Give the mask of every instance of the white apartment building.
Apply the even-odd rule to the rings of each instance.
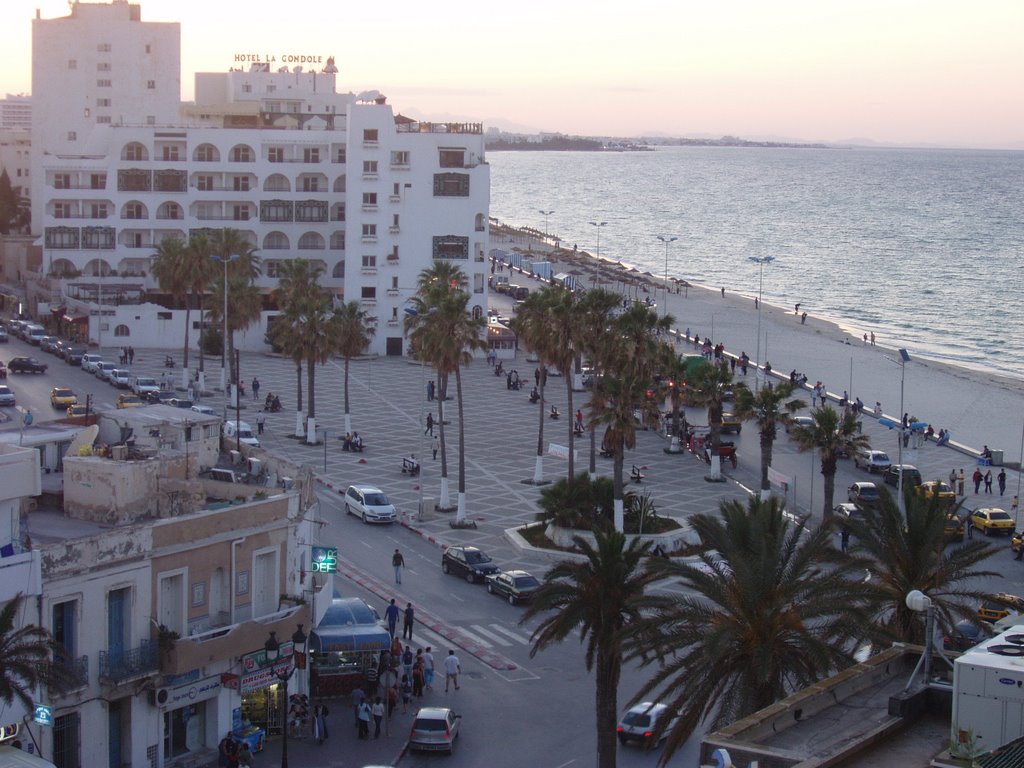
[[[32,101],[30,96],[23,94],[7,94],[5,98],[0,99],[0,129],[18,129],[27,131],[31,130],[32,118]]]
[[[177,322],[168,334],[168,309],[142,303],[158,288],[148,273],[152,256],[160,241],[230,227],[242,232],[264,262],[258,285],[268,296],[276,285],[280,263],[299,257],[311,260],[323,270],[322,283],[340,300],[358,300],[378,322],[371,353],[404,355],[402,310],[415,291],[418,274],[437,260],[454,260],[468,276],[474,313],[486,312],[489,172],[481,123],[426,123],[396,115],[380,93],[337,93],[334,61],[329,57],[307,72],[302,64],[272,72],[268,63],[250,63],[248,70],[196,74],[196,102],[184,105],[158,86],[152,94],[134,74],[127,78],[126,98],[140,109],[103,122],[87,107],[62,129],[37,125],[32,141],[40,161],[33,189],[33,230],[41,235],[44,271],[63,278],[64,303],[76,305],[67,314],[83,323],[80,334],[98,342],[101,320],[110,343],[172,348],[182,343]],[[175,25],[157,25],[153,35],[141,34],[136,5],[121,26],[94,27],[96,17],[124,12],[123,2],[106,6],[74,5],[72,17],[54,21],[82,25],[82,32],[66,42],[64,59],[93,60],[106,39],[112,54],[123,45],[114,32],[124,27],[127,47],[149,46],[150,55],[177,66]],[[34,49],[36,83],[55,92],[67,89],[65,61],[39,62],[41,48]],[[259,350],[276,309],[269,302],[260,323],[235,339],[240,349]],[[34,93],[37,118],[63,99]],[[51,31],[50,22],[37,21],[36,44]],[[120,79],[111,91],[120,104]],[[163,72],[168,83],[176,70]]]

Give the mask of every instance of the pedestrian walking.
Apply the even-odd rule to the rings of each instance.
[[[414,618],[414,610],[410,601],[404,611],[403,624],[403,640],[406,639],[412,641]]]
[[[398,607],[394,598],[392,598],[385,611],[385,617],[389,627],[389,632],[392,638],[396,637],[397,624],[400,612]]]
[[[374,738],[379,740],[381,731],[381,723],[383,719],[385,710],[381,697],[377,696],[371,709],[371,713],[375,727]]]
[[[992,493],[992,488],[993,478],[991,469],[988,469],[984,476],[984,481],[985,493],[990,494]]]
[[[1011,514],[1016,520],[1018,508],[1018,496],[1014,495],[1012,499],[1011,506]]]
[[[224,738],[220,742],[218,746],[218,766],[221,768],[228,768],[238,765],[238,757],[239,747],[231,731],[228,731]]]
[[[128,361],[129,365],[133,365],[135,353],[133,346],[128,346]]]
[[[424,435],[428,435],[433,436],[434,419],[433,418],[432,413],[428,413],[426,417],[426,426],[425,430]]]
[[[445,692],[448,692],[450,684],[453,684],[456,690],[460,688],[458,677],[461,672],[461,665],[459,659],[455,654],[454,650],[449,650],[448,655],[445,659],[443,664],[446,678]]]
[[[361,705],[365,702],[365,693],[361,686],[357,686],[352,692],[352,696],[354,720],[356,726],[359,727]]]
[[[258,430],[258,435],[263,435],[265,427],[265,415],[262,410],[258,413],[256,421]]]
[[[372,714],[370,705],[365,700],[359,705],[358,714],[358,739],[369,739],[369,725]]]
[[[968,515],[965,522],[965,525],[968,539],[973,539],[973,532],[974,528],[973,521],[971,515]]]
[[[258,400],[259,391],[260,387],[260,383],[257,377],[253,377],[251,384],[251,388],[253,396],[253,401]]]
[[[841,551],[845,553],[848,551],[849,544],[850,534],[848,529],[844,527],[841,531]]]
[[[318,704],[314,707],[313,728],[313,736],[321,746],[328,737],[328,731],[326,719],[328,714],[328,709],[326,705]]]
[[[957,474],[955,469],[952,469],[949,475],[949,483],[951,488],[955,491],[957,487]]]
[[[403,674],[400,688],[403,708],[401,713],[406,714],[408,711],[408,707],[412,697],[412,684],[409,676]]]
[[[387,692],[387,712],[389,718],[393,716],[399,697],[397,683],[396,684],[388,687]]]
[[[401,584],[401,575],[402,569],[405,565],[405,561],[400,551],[396,548],[392,557],[392,565],[394,569],[395,580],[397,584]]]
[[[429,380],[427,384],[427,397],[428,401],[433,401],[435,398],[435,384],[433,380]]]
[[[972,476],[972,481],[974,484],[974,493],[977,494],[980,492],[980,487],[983,480],[983,476],[979,468],[976,468]]]
[[[426,690],[433,690],[433,683],[435,675],[435,664],[431,646],[427,646],[423,654],[424,666],[424,672],[425,686]]]
[[[414,661],[414,656],[410,647],[411,646],[406,645],[402,654],[401,659],[404,675],[408,677],[411,682],[412,669]]]
[[[958,486],[958,493],[961,497],[965,495],[965,475],[964,470],[962,467],[959,472],[957,480]]]
[[[1005,470],[1001,468],[997,478],[998,487],[1000,496],[1004,495],[1006,484],[1006,475]]]
[[[439,437],[435,436],[433,439],[431,447],[433,458],[433,460],[437,461],[437,456],[440,449],[440,444]]]
[[[417,652],[417,659],[412,668],[412,693],[414,697],[419,698],[423,696],[425,678],[424,671],[424,666],[421,652]]]

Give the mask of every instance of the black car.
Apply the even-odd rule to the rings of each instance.
[[[150,392],[143,396],[143,399],[147,402],[153,404],[170,404],[171,400],[177,399],[177,396],[175,392],[170,390],[163,390],[156,392]]]
[[[69,346],[66,351],[63,357],[68,364],[75,366],[80,366],[81,364],[83,355],[87,353],[87,348],[84,346]]]
[[[518,602],[524,602],[530,600],[540,584],[536,578],[524,570],[513,570],[490,575],[486,577],[488,592],[506,598],[510,604],[514,605]]]
[[[5,343],[9,341],[9,337],[8,333],[6,329],[0,328],[0,343]]]
[[[968,620],[964,620],[955,624],[951,631],[943,637],[943,648],[947,651],[957,651],[962,652],[968,650],[976,645],[984,639],[982,631],[977,624]]]
[[[45,373],[48,366],[32,358],[26,357],[17,357],[10,360],[8,364],[9,371],[13,373]]]
[[[920,472],[915,466],[908,464],[893,464],[883,472],[883,481],[888,484],[894,487],[898,487],[901,467],[903,472],[904,480],[904,484],[912,484],[915,486],[920,486],[922,482],[922,477]]]
[[[468,582],[473,583],[490,575],[498,573],[500,570],[490,557],[477,547],[469,546],[450,546],[444,552],[442,556],[441,568],[444,573],[464,576]]]

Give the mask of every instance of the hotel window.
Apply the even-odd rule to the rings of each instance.
[[[441,196],[468,197],[470,193],[470,178],[468,174],[448,173],[440,173],[434,175],[434,187],[433,192],[434,196]]]
[[[375,224],[362,224],[362,236],[365,238],[376,237],[377,233]]]
[[[464,168],[465,149],[439,149],[439,163],[441,168]]]
[[[376,255],[362,255],[362,266],[365,268],[376,268]]]
[[[97,173],[95,174],[91,174],[90,179],[90,188],[95,190],[98,189],[106,189],[107,174],[103,173]]]
[[[248,205],[232,205],[232,219],[235,221],[248,221],[250,218],[250,209]]]
[[[245,93],[252,93],[252,85],[247,83],[242,85],[242,92]]]
[[[307,232],[302,235],[298,242],[298,246],[299,250],[323,250],[326,246],[323,238],[318,232]]]
[[[432,259],[456,259],[461,260],[468,259],[469,247],[469,238],[463,236],[448,235],[444,236],[436,236],[432,238],[433,243],[432,254]]]
[[[67,189],[71,188],[71,179],[70,174],[60,173],[54,175],[54,181],[53,186],[57,189]]]
[[[363,161],[363,174],[378,174],[378,161]]]
[[[90,218],[95,219],[106,219],[108,214],[106,203],[94,203],[90,205]]]
[[[113,227],[85,227],[82,231],[82,248],[91,250],[104,249],[113,249],[115,244],[115,231]]]
[[[296,212],[296,221],[303,222],[326,222],[328,219],[328,206],[327,201],[307,200],[296,202],[295,210]]]
[[[103,53],[107,53],[111,52],[111,44],[107,43],[101,43],[97,45],[97,52]]]
[[[379,139],[379,134],[378,129],[364,129],[363,134],[363,138],[364,142],[377,142]]]
[[[201,191],[212,191],[214,188],[214,177],[211,175],[198,175],[196,178],[196,188]]]
[[[268,149],[268,161],[272,163],[280,163],[284,162],[284,147],[272,147]]]
[[[98,62],[97,65],[97,71],[103,72],[107,72],[111,71],[111,64],[108,62]]]
[[[233,147],[230,154],[230,162],[253,162],[254,160],[252,149],[246,145],[238,145]]]
[[[319,148],[304,148],[304,163],[320,163],[320,155]]]
[[[45,238],[45,247],[57,249],[73,249],[79,247],[79,230],[74,227],[47,227],[44,232]]]
[[[124,214],[123,218],[128,219],[136,219],[136,220],[145,218],[145,212],[142,204],[137,202],[129,203],[124,206]]]
[[[362,198],[362,202],[363,206],[377,206],[377,194],[372,192],[364,192]]]
[[[277,200],[269,200],[260,202],[260,220],[268,222],[289,222],[293,220],[293,205],[291,201]]]
[[[376,286],[363,286],[361,289],[361,298],[365,300],[376,300]]]
[[[334,162],[339,163],[346,163],[346,147],[338,147],[335,152],[335,158]]]
[[[287,250],[290,246],[287,236],[280,232],[271,232],[266,235],[264,239],[264,249],[269,250]]]
[[[131,142],[124,147],[123,154],[123,159],[127,161],[144,161],[148,159],[148,154],[144,145],[138,142]]]
[[[162,153],[162,159],[165,161],[179,161],[179,146],[164,146]]]
[[[112,86],[112,81],[109,79],[100,79],[96,81],[97,87],[104,88],[108,88]]]
[[[151,172],[139,169],[123,169],[118,171],[118,191],[150,191],[152,186]]]
[[[391,154],[391,164],[394,166],[408,166],[410,163],[410,155],[408,151],[393,151]]]
[[[345,235],[344,231],[337,231],[330,234],[330,250],[345,250]],[[344,277],[343,273],[340,277]]]
[[[309,192],[319,192],[319,179],[316,177],[303,177],[302,182],[302,191]]]
[[[77,61],[73,59],[67,61],[67,68],[70,70],[76,70],[77,68]]]
[[[98,98],[96,104],[97,102],[97,107],[111,107],[111,98]]]
[[[199,162],[215,162],[219,160],[219,154],[216,148],[210,144],[202,144],[196,148],[195,155],[195,160]]]
[[[237,176],[233,178],[233,191],[249,191],[250,187],[250,178],[247,176]]]
[[[155,80],[148,80],[147,83],[147,89],[151,90],[155,89]]]
[[[57,219],[64,219],[72,217],[72,203],[68,202],[58,202],[54,204],[53,213],[53,217]]]

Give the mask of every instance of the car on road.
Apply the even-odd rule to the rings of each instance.
[[[193,401],[185,397],[173,397],[165,401],[167,405],[184,409],[191,409],[194,404]]]
[[[963,541],[965,531],[964,520],[954,512],[950,512],[946,517],[944,528],[944,536],[947,543]]]
[[[949,484],[940,480],[922,482],[917,489],[918,494],[926,499],[933,497],[937,497],[941,502],[952,505],[956,502],[956,494]]]
[[[127,389],[130,387],[131,375],[129,369],[117,368],[111,371],[108,378],[109,383],[121,389]]]
[[[878,502],[880,496],[877,486],[872,482],[854,482],[848,489],[848,500],[856,504],[872,505]]]
[[[0,360],[0,379],[6,379],[8,372],[5,364]]]
[[[218,415],[218,411],[211,406],[202,404],[191,405],[190,411],[191,409],[193,412],[200,413],[206,415]]]
[[[97,364],[94,374],[98,379],[110,382],[112,373],[117,367],[116,363],[106,361],[102,361]]]
[[[738,435],[741,433],[742,427],[742,421],[732,413],[723,411],[722,416],[721,431],[723,434],[732,432]]]
[[[915,466],[908,464],[892,464],[889,468],[884,471],[882,479],[885,483],[898,488],[900,475],[902,472],[904,484],[911,484],[915,486],[921,485],[922,481],[922,477],[920,472]]]
[[[863,518],[863,511],[855,503],[849,502],[843,502],[835,506],[833,511],[835,516],[841,521],[846,520]]]
[[[391,523],[396,521],[397,517],[396,509],[383,491],[376,487],[367,485],[350,485],[344,493],[344,507],[347,514],[358,516],[364,523]]]
[[[8,332],[4,329],[0,328],[0,343],[9,343],[9,337]]]
[[[57,336],[48,335],[42,337],[40,340],[40,345],[41,351],[46,352],[54,355],[57,351],[60,340]]]
[[[963,652],[968,650],[979,643],[984,637],[981,629],[975,622],[968,620],[957,622],[954,626],[943,638],[943,648],[947,651],[956,651]]]
[[[53,387],[50,393],[50,400],[52,408],[65,410],[78,402],[78,398],[72,389],[68,387]]]
[[[986,598],[978,608],[978,616],[982,621],[993,623],[1012,613],[1017,614],[1024,613],[1024,598],[1006,593],[997,593]]]
[[[119,409],[124,409],[141,407],[145,405],[141,398],[133,394],[123,393],[118,396],[116,403],[116,407]]]
[[[150,392],[143,396],[146,401],[152,404],[166,404],[171,405],[170,401],[176,399],[176,392],[169,390],[159,390],[155,392]]]
[[[492,574],[497,574],[500,570],[487,554],[475,546],[465,546],[459,545],[446,547],[442,555],[441,569],[444,573],[462,576],[471,584]]]
[[[815,422],[813,418],[809,416],[790,416],[784,419],[784,428],[786,433],[790,434],[794,428],[813,428]]]
[[[78,403],[68,407],[67,412],[67,417],[78,417],[85,416],[90,412],[89,403]]]
[[[456,714],[452,709],[443,707],[423,707],[417,712],[411,728],[408,744],[409,750],[441,751],[453,754],[455,742],[460,733],[461,715]]]
[[[97,367],[102,361],[102,356],[94,353],[84,353],[80,359],[80,364],[83,370],[90,373],[95,373]]]
[[[857,452],[854,457],[854,463],[857,468],[866,469],[869,473],[884,472],[890,467],[892,463],[888,455],[883,451],[866,449]]]
[[[87,348],[83,346],[70,346],[64,356],[64,360],[69,364],[75,366],[80,366],[82,362],[83,357],[87,352]]]
[[[0,385],[0,406],[7,407],[11,407],[16,405],[16,398],[12,389],[5,385]]]
[[[995,534],[1012,536],[1014,531],[1014,522],[1012,517],[1002,509],[996,508],[978,508],[971,514],[970,521],[973,527],[979,529],[988,536]]]
[[[132,378],[131,383],[131,388],[134,394],[144,398],[151,394],[158,393],[161,391],[156,379],[152,377],[142,376],[137,376]]]
[[[511,605],[521,602],[529,601],[540,585],[538,579],[524,570],[512,570],[486,576],[487,592],[506,598]]]
[[[663,740],[678,719],[678,715],[671,715],[668,707],[664,704],[652,702],[643,702],[630,708],[624,713],[617,726],[617,733],[620,743],[625,744],[630,741],[637,741],[646,746],[656,746],[655,739],[655,731],[660,721],[666,721],[657,743]]]
[[[12,373],[36,373],[45,374],[48,366],[31,357],[15,357],[8,361],[8,370]]]

